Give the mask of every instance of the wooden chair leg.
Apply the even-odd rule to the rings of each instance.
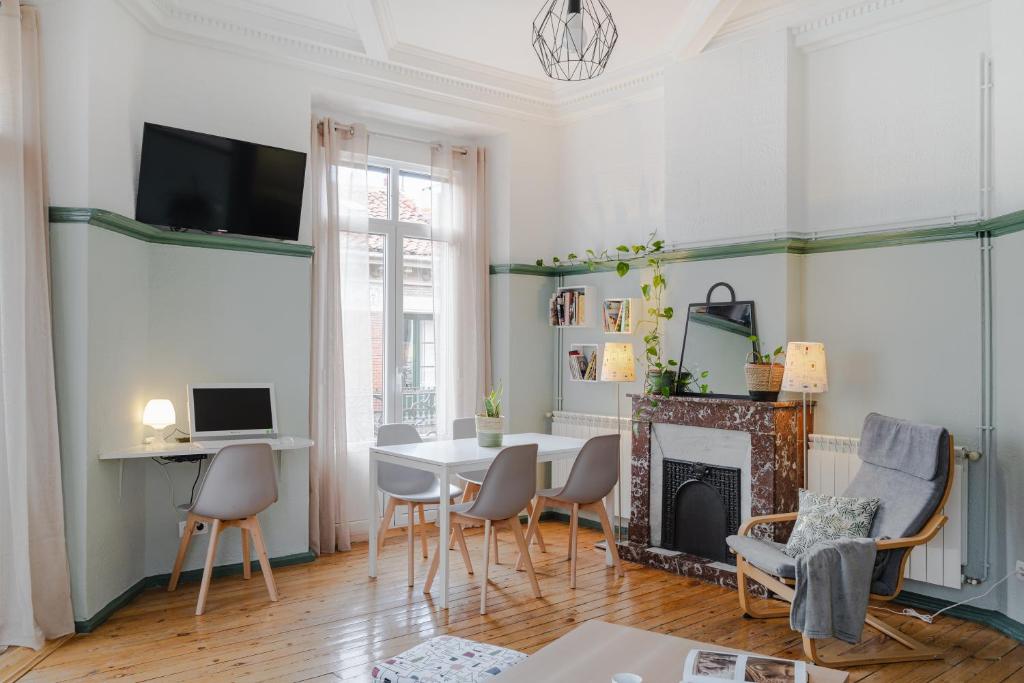
[[[589,509],[594,510],[599,516],[606,543],[611,554],[616,575],[620,577],[624,577],[624,572],[615,541],[613,529],[610,521],[603,501],[599,501],[589,506]]]
[[[442,545],[440,536],[439,534],[435,550],[426,578],[424,582],[423,591],[424,594],[429,594],[431,589],[434,578],[435,578],[439,568],[439,564],[440,554],[444,548],[443,552],[448,552],[448,548]]]
[[[787,602],[776,606],[762,607],[755,606],[753,597],[750,595],[748,582],[749,576],[749,566],[742,555],[737,555],[736,572],[739,604],[743,613],[752,618],[763,619],[789,617],[789,606]]]
[[[488,581],[488,575],[490,547],[490,537],[492,529],[492,524],[490,520],[484,521],[484,540],[483,544],[484,550],[484,564],[481,579],[480,608],[480,615],[486,615],[486,597]]]
[[[246,523],[252,536],[254,545],[256,550],[260,566],[271,601],[277,602],[278,598],[278,593],[275,580],[273,576],[271,567],[267,551],[258,518],[254,516],[247,519]]]
[[[182,566],[193,532],[196,520],[195,516],[189,512],[186,522],[184,531],[179,546],[167,590],[170,592],[175,590],[179,579]]]
[[[570,525],[570,538],[569,549],[570,571],[570,588],[575,589],[576,585],[577,549],[579,507],[579,503],[574,503],[572,507]]]
[[[462,503],[468,502],[474,499],[480,487],[474,483],[467,482],[466,486],[463,492],[461,500]]]
[[[541,552],[546,554],[546,545],[539,525],[535,528],[534,532],[538,546]],[[533,501],[527,504],[527,510],[531,525],[534,518],[534,510],[542,507],[536,497]],[[536,515],[539,523],[540,511]]]
[[[247,580],[251,578],[251,557],[249,531],[243,526],[238,527],[241,535],[242,557],[243,579]]]
[[[529,552],[529,547],[525,540],[521,526],[517,517],[507,521],[507,525],[510,529],[521,554],[523,559],[524,565],[532,586],[534,597],[541,598],[541,592]]]
[[[425,512],[425,505],[422,504],[418,506],[419,510],[420,532],[422,555],[423,558],[428,558],[429,554],[428,549],[428,527]]]
[[[468,548],[464,536],[463,530],[461,524],[453,524],[453,532],[461,553],[468,574],[472,575],[474,572]]]
[[[398,501],[394,498],[388,495],[388,500],[383,517],[379,525],[377,538],[378,544],[378,554],[383,551],[385,539],[385,534],[397,507]]]
[[[546,499],[538,496],[533,503],[533,513],[531,513],[525,539],[528,545],[535,534],[539,533],[539,516],[544,507]],[[522,570],[523,566],[521,553],[517,558],[515,565],[515,570]]]
[[[196,610],[196,615],[198,616],[204,613],[214,566],[217,544],[222,524],[221,520],[214,519],[209,535],[209,541],[206,560],[199,593]]]
[[[802,637],[804,651],[808,658],[817,664],[832,667],[872,666],[885,664],[942,659],[945,653],[941,650],[929,647],[868,613],[865,619],[865,624],[894,640],[907,649],[890,653],[854,653],[832,657],[822,656],[818,651],[816,641],[805,636]]]
[[[407,510],[408,519],[407,530],[407,562],[408,566],[407,577],[407,585],[411,588],[414,584],[414,570],[415,538],[415,510],[416,506],[412,503],[407,503]]]

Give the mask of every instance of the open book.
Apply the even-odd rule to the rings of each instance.
[[[739,654],[695,649],[690,651],[684,665],[682,683],[716,683],[726,681],[753,683],[808,683],[805,662],[771,658],[758,655]]]

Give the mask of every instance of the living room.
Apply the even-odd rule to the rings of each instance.
[[[4,558],[0,583],[0,670],[3,678],[397,679],[378,664],[443,653],[453,637],[502,650],[501,680],[607,680],[616,673],[679,682],[688,651],[732,649],[807,663],[810,680],[847,671],[851,680],[1013,680],[1024,675],[1024,584],[1018,574],[1024,543],[1017,492],[1024,484],[1018,339],[1024,332],[1017,259],[1024,255],[1024,5],[1016,0],[563,0],[472,3],[465,0],[28,0],[0,3],[4,156],[0,324]],[[843,556],[829,576],[857,578],[858,561],[874,567],[852,592],[835,580],[829,602],[799,579],[813,565],[792,539],[823,530],[811,517],[750,521],[851,500],[875,502],[865,526],[814,546]],[[593,669],[548,669],[579,646]],[[241,483],[253,509],[215,512]],[[524,504],[506,515],[516,480],[530,479]],[[818,618],[848,639],[826,638],[807,622]],[[231,474],[229,448],[248,448]],[[857,615],[852,636],[836,624]]]

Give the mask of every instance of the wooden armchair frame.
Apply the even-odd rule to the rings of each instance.
[[[902,662],[941,659],[944,652],[924,645],[869,613],[865,616],[865,624],[903,645],[907,650],[890,654],[851,654],[825,658],[819,653],[814,639],[803,636],[803,646],[806,656],[817,664],[827,666],[861,666]],[[752,565],[741,554],[733,552],[737,555],[737,575],[739,602],[745,616],[752,618],[776,618],[789,616],[789,607],[780,605],[763,608],[755,607],[747,585],[748,578],[762,585],[783,600],[793,603],[795,580],[776,577]],[[901,549],[908,549],[903,555],[895,591],[890,595],[870,594],[873,601],[891,601],[902,591],[906,566],[910,556],[909,549],[929,543],[948,520],[942,512],[950,496],[954,475],[954,449],[952,436],[949,437],[948,475],[943,495],[932,516],[916,535],[904,538],[877,540],[876,547],[878,552]],[[747,536],[755,526],[772,523],[796,521],[797,512],[752,517],[740,527],[737,534]]]

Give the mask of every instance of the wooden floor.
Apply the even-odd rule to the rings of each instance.
[[[365,542],[349,553],[275,571],[282,600],[270,604],[257,571],[249,582],[238,576],[214,580],[205,616],[193,616],[198,585],[190,582],[171,594],[157,588],[147,591],[93,633],[73,638],[21,679],[25,681],[110,680],[230,680],[241,681],[366,680],[371,662],[397,653],[435,635],[448,633],[532,652],[587,620],[598,619],[786,657],[800,658],[800,638],[789,630],[786,620],[757,621],[740,619],[735,592],[627,562],[625,579],[616,580],[593,545],[598,532],[582,528],[578,589],[568,589],[567,526],[553,521],[543,525],[549,553],[533,552],[544,596],[533,600],[525,574],[510,571],[514,554],[510,538],[501,539],[501,567],[492,568],[488,616],[478,615],[478,586],[466,575],[457,551],[452,553],[452,607],[446,615],[421,589],[428,562],[418,558],[416,588],[407,588],[403,537],[390,538],[382,559],[382,573],[375,582],[366,578],[367,550]],[[1024,681],[1024,649],[1013,640],[976,624],[942,616],[934,625],[890,615],[906,631],[947,651],[942,661],[852,670],[851,680],[915,682],[932,681]],[[481,555],[481,534],[475,530],[468,535],[474,560]],[[878,649],[877,633],[868,630],[859,649]],[[824,652],[850,648],[830,640]]]

